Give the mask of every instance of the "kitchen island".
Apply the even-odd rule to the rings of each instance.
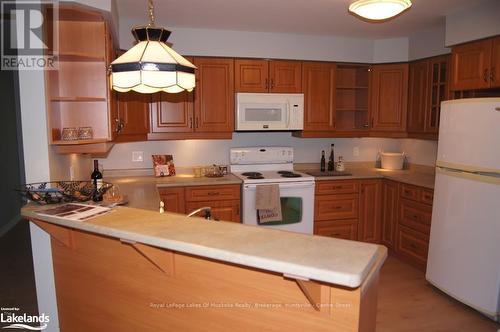
[[[267,229],[225,222],[212,222],[171,213],[160,214],[156,212],[124,207],[115,208],[113,212],[85,222],[76,222],[35,214],[42,207],[28,204],[22,211],[23,215],[51,236],[51,242],[60,331],[227,331],[231,330],[262,331],[271,330],[308,331],[375,331],[378,274],[387,254],[386,248],[378,245]]]

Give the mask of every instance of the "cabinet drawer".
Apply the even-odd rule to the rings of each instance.
[[[338,194],[343,194],[358,193],[358,181],[352,180],[335,180],[333,181],[317,181],[316,184],[316,191],[315,191],[317,195]]]
[[[423,233],[429,235],[431,222],[432,208],[427,205],[422,204],[407,200],[402,200],[400,207],[400,223],[412,229]]]
[[[427,260],[429,241],[429,237],[425,235],[400,225],[398,232],[398,254],[399,254],[407,258],[421,268],[425,268]]]
[[[314,234],[317,235],[344,239],[353,240],[357,240],[357,233],[358,221],[354,219],[355,220],[338,220],[320,221],[314,223]]]
[[[201,201],[226,200],[240,200],[240,185],[221,185],[219,186],[208,186],[186,187],[185,192],[186,202]]]
[[[420,188],[415,186],[404,184],[402,184],[401,191],[401,197],[412,200],[417,201],[421,200],[420,199]]]
[[[349,219],[357,219],[358,215],[358,194],[341,194],[339,195],[324,195],[316,196],[315,203],[315,220],[326,220]]]
[[[422,189],[421,196],[421,202],[427,204],[432,205],[433,203],[433,190],[427,189]]]

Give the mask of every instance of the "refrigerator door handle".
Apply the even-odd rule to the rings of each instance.
[[[480,172],[474,172],[448,168],[442,167],[436,167],[436,172],[445,175],[477,181],[483,182],[485,183],[496,184],[500,185],[500,173]]]

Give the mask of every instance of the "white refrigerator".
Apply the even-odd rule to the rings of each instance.
[[[477,98],[442,102],[432,220],[426,277],[429,282],[446,293],[498,322],[500,307],[500,98]]]

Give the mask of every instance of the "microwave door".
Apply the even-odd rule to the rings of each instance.
[[[238,130],[282,130],[287,128],[287,124],[289,120],[288,104],[254,103],[250,103],[246,104],[240,104]]]

